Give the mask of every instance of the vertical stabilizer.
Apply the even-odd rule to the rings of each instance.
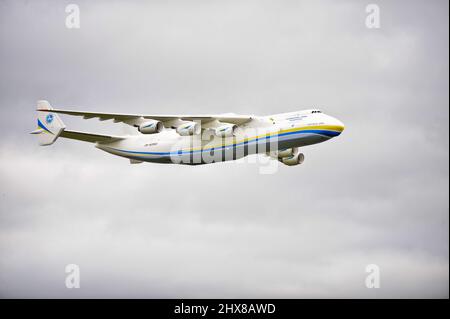
[[[38,113],[37,120],[37,129],[30,133],[38,135],[40,145],[49,145],[53,144],[58,137],[65,128],[64,124],[57,114],[51,112],[52,108],[48,101],[41,100],[37,102],[37,109]]]

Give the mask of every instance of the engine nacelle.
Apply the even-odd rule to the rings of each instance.
[[[162,122],[154,120],[150,120],[144,122],[138,126],[138,131],[144,134],[152,134],[161,132],[163,128],[164,127]]]
[[[237,125],[233,124],[224,124],[215,128],[215,135],[219,137],[229,137],[234,136],[235,130],[237,129]]]
[[[280,158],[279,161],[280,161],[284,164],[290,166],[301,164],[304,162],[304,158],[305,158],[303,153],[299,153],[293,156]]]
[[[277,153],[278,158],[292,157],[298,153],[298,148],[296,147],[288,149],[285,150],[279,151]]]
[[[187,136],[196,135],[200,133],[201,128],[198,122],[188,122],[178,126],[176,130],[179,135],[183,136]]]

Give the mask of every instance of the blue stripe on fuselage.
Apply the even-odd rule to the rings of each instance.
[[[242,145],[246,145],[253,142],[257,142],[261,140],[269,139],[277,137],[281,137],[290,135],[310,133],[308,134],[316,134],[326,136],[331,138],[340,135],[340,132],[335,131],[323,130],[301,130],[303,131],[298,131],[283,133],[277,135],[261,137],[255,139],[250,141],[246,141],[230,145],[228,145],[212,148],[197,150],[182,151],[166,152],[150,152],[132,151],[124,150],[108,147],[109,148],[116,151],[132,154],[160,155],[165,156],[191,154],[201,152],[207,152],[219,150],[232,147],[236,147]]]

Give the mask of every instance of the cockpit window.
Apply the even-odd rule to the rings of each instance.
[[[314,111],[311,112],[313,113],[322,113],[322,112],[318,110],[314,110]]]

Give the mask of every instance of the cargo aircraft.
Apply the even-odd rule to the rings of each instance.
[[[37,129],[30,133],[38,135],[40,145],[51,145],[60,137],[91,143],[100,150],[129,159],[132,164],[147,162],[198,165],[239,159],[252,154],[264,154],[290,167],[304,162],[304,154],[298,151],[301,147],[327,141],[341,134],[345,125],[339,120],[316,109],[311,109],[264,116],[227,114],[211,115],[162,115],[107,113],[71,110],[53,109],[47,101],[42,100],[37,102]],[[135,128],[134,134],[125,135],[108,135],[68,130],[58,114],[80,116],[84,119],[97,118],[101,121],[112,120],[116,123],[124,123]]]

